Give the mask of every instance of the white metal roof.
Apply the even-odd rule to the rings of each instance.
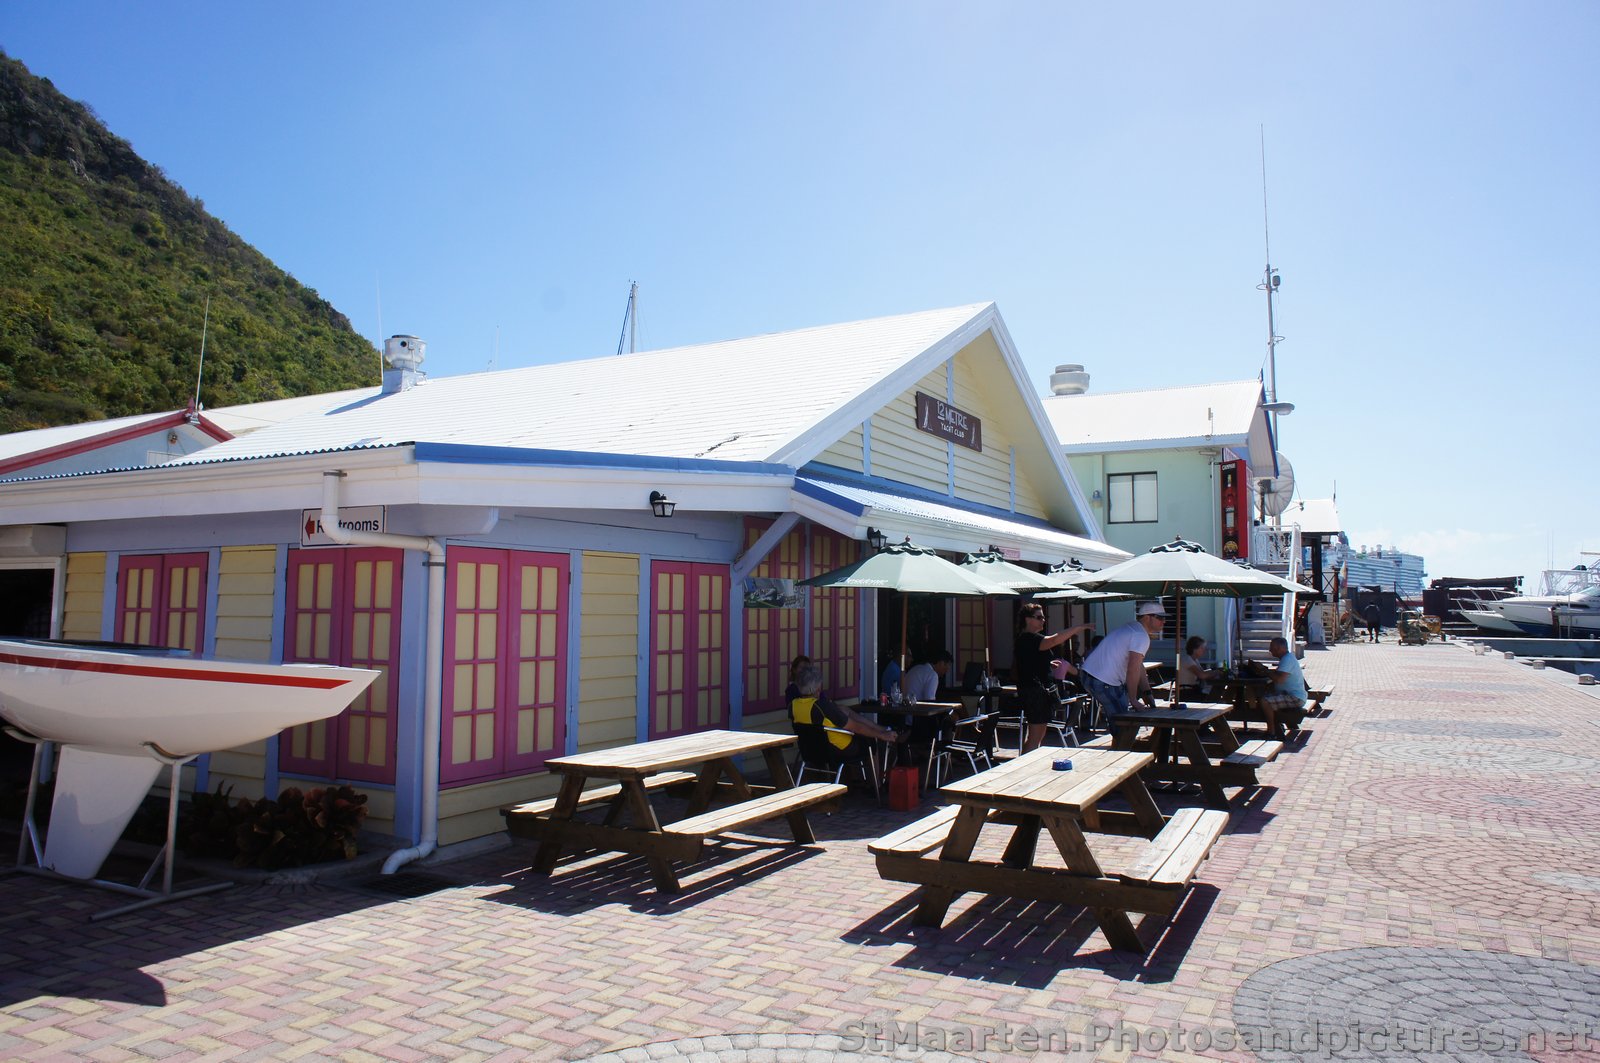
[[[379,386],[265,401],[203,410],[204,415],[214,423],[234,436],[242,435],[310,413],[322,413],[332,407],[347,404],[352,401],[378,394]]]
[[[1114,449],[1161,449],[1186,446],[1240,445],[1248,441],[1264,391],[1259,379],[1121,392],[1045,396],[1041,401],[1066,454]]]
[[[801,464],[843,434],[830,417],[888,378],[928,356],[936,362],[956,352],[942,346],[969,325],[992,316],[992,304],[971,305],[694,346],[426,380],[407,391],[383,396],[372,390],[353,393],[349,400],[267,426],[182,460],[186,464],[410,442],[424,442]]]
[[[88,441],[148,422],[154,422],[172,416],[168,413],[146,414],[10,433],[0,436],[0,461]]]
[[[1299,524],[1303,534],[1336,534],[1344,531],[1333,499],[1295,499],[1281,515],[1283,524]]]

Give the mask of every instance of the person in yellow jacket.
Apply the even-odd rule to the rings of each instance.
[[[791,715],[794,722],[835,728],[849,733],[826,732],[830,743],[842,751],[848,751],[858,744],[857,736],[891,742],[903,741],[903,735],[869,720],[850,709],[838,705],[821,693],[821,671],[814,663],[805,663],[798,668],[795,679],[797,695],[791,702]]]

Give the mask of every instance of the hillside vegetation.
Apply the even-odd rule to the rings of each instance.
[[[184,407],[194,390],[206,298],[211,298],[201,399],[208,408],[375,384],[378,359],[370,343],[353,331],[347,318],[252,248],[104,127],[93,113],[0,51],[0,433]]]

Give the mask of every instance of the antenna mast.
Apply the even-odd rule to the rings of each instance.
[[[621,355],[625,342],[628,347],[629,353],[634,353],[636,348],[637,292],[638,288],[637,282],[630,282],[630,289],[622,329],[616,354]]]
[[[1261,163],[1263,194],[1263,222],[1266,263],[1263,282],[1257,288],[1266,292],[1267,298],[1268,326],[1267,397],[1269,402],[1277,402],[1275,363],[1275,345],[1284,338],[1275,334],[1274,297],[1280,285],[1280,277],[1270,263],[1270,236],[1264,139],[1264,126],[1261,133]],[[1274,435],[1276,439],[1277,422],[1276,414],[1272,414]]]
[[[210,295],[206,299],[203,319],[202,340],[195,390],[190,406],[191,414],[198,414],[200,407],[200,395],[209,318],[209,311]]]

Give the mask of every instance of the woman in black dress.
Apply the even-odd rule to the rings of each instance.
[[[1018,628],[1014,644],[1014,667],[1019,702],[1027,725],[1021,751],[1025,753],[1039,747],[1051,721],[1060,705],[1060,698],[1051,670],[1053,660],[1048,651],[1060,645],[1078,633],[1092,629],[1092,624],[1079,625],[1053,634],[1044,634],[1045,613],[1043,605],[1029,602],[1023,604],[1019,613]]]

